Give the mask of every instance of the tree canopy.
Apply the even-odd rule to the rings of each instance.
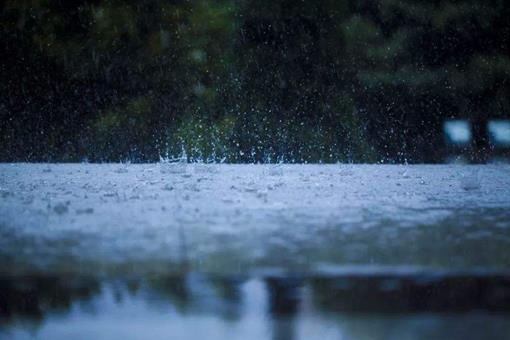
[[[361,0],[318,0],[314,1],[266,0],[172,0],[123,1],[117,0],[5,0],[2,5],[0,25],[0,161],[153,161],[165,156],[178,155],[183,148],[192,160],[225,160],[231,162],[259,162],[283,160],[289,162],[386,161],[437,162],[443,160],[446,147],[443,140],[442,124],[445,119],[464,117],[481,126],[490,118],[510,117],[510,2],[503,0]]]

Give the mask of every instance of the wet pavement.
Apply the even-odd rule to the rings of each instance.
[[[442,338],[453,339],[510,339],[510,272],[510,167],[503,165],[468,166],[314,165],[220,165],[163,163],[139,165],[123,164],[0,164],[0,338],[103,338],[149,338],[274,339],[419,339]]]

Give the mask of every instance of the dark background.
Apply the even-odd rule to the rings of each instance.
[[[179,155],[184,148],[190,160],[241,162],[283,161],[288,162],[442,162],[450,150],[444,140],[442,125],[445,119],[459,117],[469,119],[474,127],[474,142],[464,150],[474,162],[485,161],[492,153],[484,127],[489,118],[510,117],[510,2],[505,0],[482,1],[364,0],[325,0],[303,1],[274,0],[168,1],[163,0],[129,1],[1,0],[0,39],[0,161],[153,161]]]

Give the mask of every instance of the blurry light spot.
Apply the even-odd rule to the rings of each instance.
[[[488,131],[491,142],[496,146],[510,147],[510,120],[491,120],[488,124]]]
[[[466,120],[450,120],[444,122],[443,128],[445,136],[448,142],[452,144],[460,145],[467,144],[471,141],[472,137],[471,128],[471,124]]]

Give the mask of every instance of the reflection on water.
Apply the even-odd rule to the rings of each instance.
[[[194,273],[179,275],[158,275],[143,277],[98,277],[58,276],[4,277],[0,279],[0,337],[16,339],[32,338],[53,339],[196,339],[202,337],[208,339],[422,339],[476,339],[480,338],[505,339],[510,333],[510,276],[493,273],[423,274],[415,272],[371,272],[351,270],[340,274],[303,277],[288,275],[263,275],[255,277],[207,276]]]

